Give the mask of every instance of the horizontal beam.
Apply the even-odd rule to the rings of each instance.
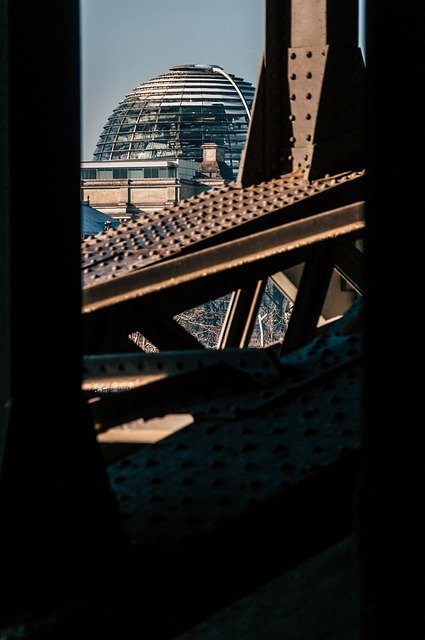
[[[243,286],[243,280],[248,270],[259,279],[300,262],[300,256],[308,254],[312,247],[319,242],[359,233],[364,229],[364,202],[356,202],[303,219],[285,224],[280,227],[263,231],[213,247],[130,272],[129,274],[83,289],[83,314],[87,314],[134,299],[155,294],[157,298],[167,300],[170,315],[194,305],[187,298],[176,305],[177,291],[200,279],[208,295],[208,283],[220,278],[222,295]],[[226,282],[230,271],[241,276],[241,285],[236,287],[230,280],[228,289],[222,275],[226,274]],[[170,290],[174,295],[171,301]],[[209,295],[205,301],[213,298]]]

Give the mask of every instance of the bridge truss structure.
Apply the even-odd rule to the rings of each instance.
[[[384,55],[371,43],[371,74],[366,79],[364,58],[358,43],[358,5],[354,0],[265,0],[264,45],[250,127],[236,181],[80,241],[78,212],[79,130],[78,2],[57,2],[36,10],[25,2],[5,3],[8,69],[8,122],[3,205],[9,220],[3,246],[8,258],[4,289],[8,327],[2,345],[4,357],[2,468],[0,491],[4,637],[41,638],[208,638],[206,628],[222,637],[328,637],[332,625],[341,624],[340,638],[409,638],[412,625],[423,623],[410,560],[402,558],[403,537],[395,528],[395,512],[413,534],[421,530],[406,500],[406,481],[412,489],[420,465],[406,466],[402,490],[392,479],[397,446],[400,420],[406,420],[412,447],[417,433],[409,427],[418,408],[417,380],[404,350],[416,338],[422,311],[412,321],[410,297],[403,299],[413,333],[388,328],[381,304],[398,304],[391,295],[399,282],[410,292],[399,246],[414,246],[418,228],[411,214],[404,228],[382,220],[383,208],[407,203],[384,156],[390,146],[383,132],[376,81]],[[66,158],[54,171],[52,189],[64,205],[60,221],[37,220],[25,194],[38,183],[23,177],[20,150],[25,95],[32,90],[52,99],[53,124],[70,140]],[[266,287],[270,282],[292,306],[284,337],[258,349],[250,344]],[[178,321],[179,314],[225,297],[227,306],[216,345],[206,345]],[[398,602],[397,616],[389,605],[403,588],[394,584],[391,597],[385,586],[395,566],[410,597],[409,613]],[[298,633],[293,634],[293,617],[279,608],[300,592],[302,582],[306,593],[296,601]],[[388,34],[372,1],[369,29]],[[262,636],[259,629],[270,601],[279,615],[267,614],[269,636]],[[37,26],[56,25],[41,48]],[[138,333],[154,348],[144,352],[132,337]],[[411,551],[419,558],[424,553],[414,534]],[[40,159],[48,159],[55,149],[54,135]],[[415,253],[411,253],[408,274],[417,273]],[[340,595],[327,586],[333,579],[334,588],[350,586]],[[313,588],[319,570],[328,577]],[[389,335],[395,348],[388,363]],[[319,617],[314,601],[327,613]],[[19,11],[26,9],[25,28]]]

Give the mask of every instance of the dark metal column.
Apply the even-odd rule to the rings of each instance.
[[[248,138],[238,177],[243,186],[273,178],[284,172],[301,172],[307,180],[363,166],[363,112],[364,94],[363,89],[364,63],[357,43],[358,23],[358,1],[319,0],[313,3],[307,0],[296,0],[281,2],[277,0],[266,0],[265,52],[259,78]]]
[[[7,4],[1,1],[0,6],[0,140],[0,147],[2,151],[0,155],[0,218],[1,222],[0,245],[0,298],[1,302],[0,307],[0,409],[0,472],[3,455],[3,450],[9,422],[10,400],[10,293],[9,236],[9,209],[10,205],[9,182],[9,138],[8,134],[9,120],[9,72],[7,63],[8,41],[7,21],[8,17]]]
[[[235,347],[243,348],[248,346],[258,310],[261,303],[262,296],[266,285],[266,279],[265,279],[232,293],[223,325],[219,341],[218,348]]]
[[[424,334],[425,320],[423,266],[424,225],[423,204],[424,159],[423,102],[422,97],[424,81],[423,50],[425,7],[423,3],[410,1],[400,4],[368,0],[366,4],[367,130],[367,192],[365,253],[366,259],[366,364],[364,452],[363,477],[359,493],[360,555],[362,569],[365,640],[415,640],[425,637],[425,530],[423,514],[425,469],[424,408]]]
[[[292,166],[288,151],[290,144],[291,130],[287,68],[290,28],[290,0],[265,0],[265,48],[260,69],[252,115],[246,143],[242,156],[238,178],[243,187],[276,177],[282,173],[291,171]]]
[[[281,350],[281,354],[289,353],[301,347],[314,337],[319,319],[326,296],[335,261],[335,242],[327,242],[315,246],[304,267],[294,306]]]
[[[112,562],[125,543],[115,502],[110,490],[91,422],[81,396],[82,365],[79,168],[80,159],[79,6],[77,1],[60,0],[38,3],[22,0],[8,2],[10,118],[9,136],[10,154],[10,217],[4,224],[10,226],[10,293],[11,417],[5,449],[0,489],[1,616],[45,602],[54,596],[57,602],[65,592],[78,594],[100,576],[105,554],[113,549]]]

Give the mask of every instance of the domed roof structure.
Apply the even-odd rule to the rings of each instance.
[[[203,154],[201,148],[204,143],[213,142],[224,148],[225,161],[231,168],[236,178],[241,154],[246,138],[255,89],[251,83],[228,73],[216,65],[193,64],[172,67],[169,71],[138,86],[119,103],[105,125],[95,150],[93,160],[98,161],[181,157],[201,162]]]

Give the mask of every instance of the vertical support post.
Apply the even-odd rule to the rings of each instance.
[[[281,354],[286,354],[302,346],[313,338],[327,293],[334,266],[335,241],[318,244],[312,249],[312,254],[306,261],[289,323],[281,350]]]
[[[265,0],[265,49],[260,68],[256,92],[246,144],[242,154],[238,177],[238,181],[245,187],[266,180],[274,178],[282,173],[291,171],[292,164],[288,156],[292,129],[290,120],[289,91],[287,72],[287,67],[290,27],[290,0]]]
[[[236,347],[241,348],[248,347],[255,320],[266,284],[267,280],[262,280],[232,293],[217,346],[219,349],[229,347]]]
[[[1,258],[0,263],[0,371],[0,473],[10,416],[10,272],[9,239],[10,205],[9,178],[9,93],[8,46],[8,18],[7,3],[1,1],[0,6],[0,141],[1,152],[0,157],[0,254]]]
[[[9,124],[10,256],[10,385],[12,401],[10,421],[4,452],[0,489],[0,577],[2,611],[6,614],[70,592],[77,593],[101,576],[105,558],[114,549],[111,566],[127,544],[118,509],[109,486],[91,419],[82,396],[82,354],[80,220],[79,177],[80,155],[79,3],[75,0],[58,0],[42,3],[19,0],[7,2],[9,105]]]
[[[300,172],[307,181],[326,175],[363,167],[363,119],[364,97],[363,85],[364,65],[357,41],[358,27],[358,0],[317,0],[313,2],[309,0],[266,0],[266,43],[247,140],[242,158],[238,179],[243,186],[274,178],[283,173]]]
[[[363,438],[363,466],[358,498],[359,548],[362,581],[363,617],[362,639],[367,640],[414,640],[425,637],[425,543],[425,527],[423,518],[425,467],[423,413],[423,385],[425,309],[423,303],[423,240],[424,236],[423,201],[423,105],[418,96],[424,81],[423,58],[423,26],[425,22],[425,4],[411,1],[400,5],[372,0],[366,1],[367,96],[366,162],[367,190],[366,196],[365,275],[366,344],[365,355],[365,424]]]

